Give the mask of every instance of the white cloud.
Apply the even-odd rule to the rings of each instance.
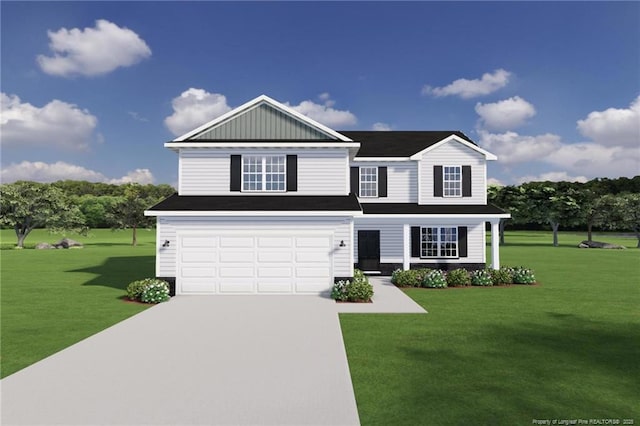
[[[536,110],[532,104],[517,96],[497,102],[483,104],[478,102],[475,107],[476,113],[480,116],[480,120],[483,127],[494,130],[510,130],[520,126],[536,114]]]
[[[323,103],[319,104],[309,100],[302,101],[299,105],[291,105],[287,102],[285,104],[298,112],[307,116],[314,120],[319,122],[329,127],[336,128],[353,125],[357,123],[357,119],[354,114],[347,110],[338,110],[333,108],[335,101],[330,99],[330,94],[325,92],[319,95],[318,98]]]
[[[506,185],[500,180],[496,178],[490,177],[487,180],[487,185],[490,186],[496,186],[501,187]]]
[[[631,104],[629,108],[624,109],[610,108],[603,111],[595,111],[588,114],[587,118],[577,121],[577,128],[581,134],[600,144],[610,146],[640,146],[640,95]]]
[[[37,60],[42,70],[48,74],[66,77],[76,75],[94,76],[108,73],[119,67],[127,67],[135,64],[151,56],[151,51],[147,44],[134,32],[127,28],[120,27],[106,20],[97,20],[95,27],[82,30],[77,28],[70,29],[62,28],[57,31],[47,31],[50,41],[49,46],[53,56],[38,55]]]
[[[532,175],[523,176],[517,179],[517,183],[519,184],[527,182],[543,182],[547,181],[558,182],[562,181],[573,182],[581,182],[583,183],[589,180],[586,176],[571,176],[565,171],[554,171],[550,172],[542,173],[536,176]]]
[[[462,78],[454,81],[448,85],[443,87],[432,87],[426,84],[422,90],[422,94],[427,95],[432,95],[436,97],[453,96],[458,96],[464,99],[472,98],[493,93],[508,84],[511,73],[503,69],[498,69],[492,73],[484,73],[480,79],[469,80]]]
[[[190,88],[172,100],[173,114],[164,120],[166,126],[174,135],[178,136],[190,131],[218,117],[231,110],[224,95],[214,93],[210,93],[202,89]]]
[[[373,123],[372,130],[377,131],[388,131],[392,130],[391,126],[385,123],[379,122]]]
[[[60,161],[53,163],[23,161],[20,163],[13,163],[6,167],[3,167],[0,173],[0,180],[4,183],[8,183],[20,180],[27,180],[41,182],[53,182],[59,180],[85,180],[95,182],[102,182],[118,184],[134,182],[145,184],[154,182],[154,178],[151,172],[147,169],[137,169],[120,178],[114,179],[110,179],[101,173],[79,166]]]
[[[142,116],[137,112],[133,111],[128,111],[128,115],[132,117],[135,120],[141,122],[147,122],[150,121],[146,118]]]
[[[636,148],[620,147],[622,146],[610,147],[594,143],[576,143],[572,144],[564,144],[556,150],[542,158],[546,162],[565,169],[572,173],[583,174],[592,177],[608,177],[631,176],[637,175],[640,168],[640,150]]]
[[[55,147],[71,149],[85,149],[91,140],[98,121],[89,111],[59,100],[54,100],[40,108],[27,103],[23,103],[18,96],[1,93],[0,98],[1,111],[0,118],[0,124],[3,146],[19,145],[25,147]]]
[[[535,136],[525,136],[512,131],[497,134],[482,130],[479,131],[480,139],[479,143],[489,151],[497,155],[500,163],[507,164],[519,163],[539,160],[557,150],[562,146],[561,139],[558,135],[550,134],[546,134]]]

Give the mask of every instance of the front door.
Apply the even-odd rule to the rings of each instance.
[[[360,230],[358,233],[358,259],[359,269],[366,271],[378,271],[380,267],[380,230]]]

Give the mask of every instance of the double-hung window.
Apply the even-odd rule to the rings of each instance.
[[[242,156],[242,191],[265,191],[269,192],[276,191],[285,191],[286,175],[286,160],[285,156]]]
[[[360,176],[359,183],[360,181],[359,196],[362,197],[378,197],[378,167],[360,167],[359,170]]]
[[[443,166],[443,197],[462,197],[462,166]]]
[[[445,257],[450,258],[454,258],[458,257],[458,227],[421,227],[421,236],[420,257],[425,258],[441,258]]]

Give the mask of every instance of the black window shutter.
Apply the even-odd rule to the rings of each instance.
[[[286,174],[287,172],[286,181],[286,191],[297,191],[297,155],[286,155]]]
[[[231,155],[230,170],[230,191],[241,191],[241,184],[242,180],[241,171],[242,166],[241,165],[241,155]]]
[[[379,167],[378,170],[378,196],[381,197],[387,197],[387,167]]]
[[[467,227],[462,226],[458,226],[458,256],[461,257],[467,257],[468,255],[467,244]]]
[[[465,197],[471,197],[472,195],[471,182],[471,166],[462,166],[462,196]]]
[[[411,226],[411,257],[420,257],[421,253],[421,228],[418,226]]]
[[[351,193],[356,194],[354,195],[359,195],[359,167],[351,167],[350,170],[350,183]]]
[[[434,179],[434,197],[443,197],[443,166],[434,166],[433,170],[434,172],[433,181]]]

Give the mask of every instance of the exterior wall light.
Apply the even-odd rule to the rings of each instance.
[[[165,240],[163,244],[162,243],[162,247],[168,247],[170,246],[170,242],[169,240]]]
[[[340,245],[339,243],[339,247],[345,247],[346,245],[344,241],[345,240],[341,240]]]

